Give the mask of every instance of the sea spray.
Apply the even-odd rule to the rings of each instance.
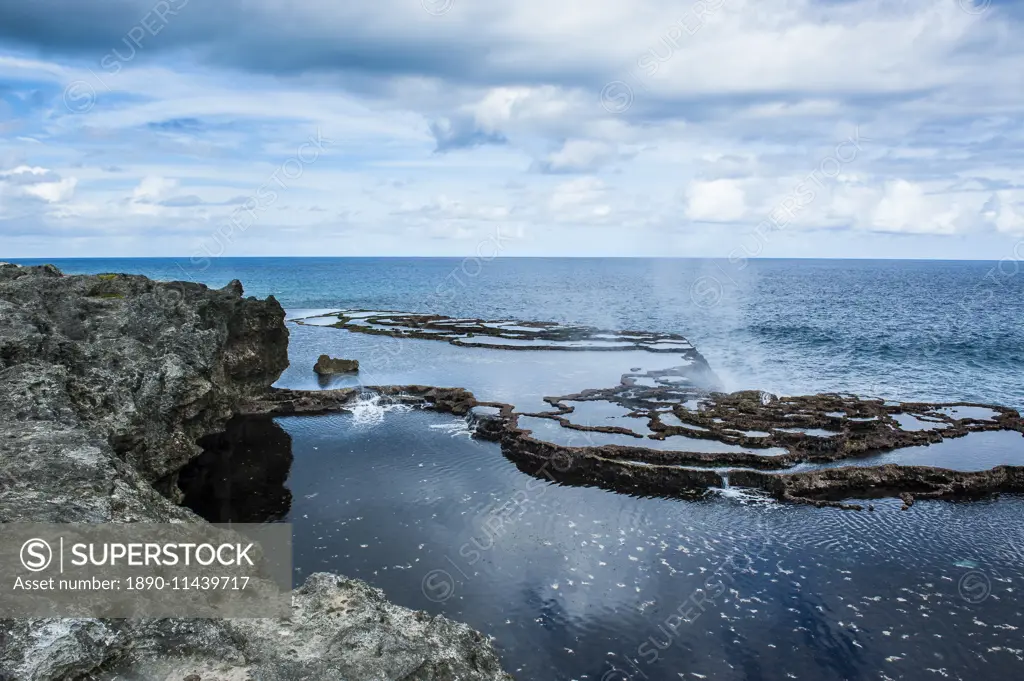
[[[353,403],[348,408],[352,415],[354,424],[358,426],[375,426],[383,422],[386,414],[393,411],[404,412],[410,411],[413,407],[400,401],[375,393],[365,392],[360,394],[359,398]]]

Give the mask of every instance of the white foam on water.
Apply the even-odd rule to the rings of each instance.
[[[468,437],[472,435],[472,432],[467,421],[462,420],[449,423],[438,424],[434,424],[427,426],[432,430],[438,430],[447,433],[451,437],[466,436]]]
[[[731,487],[710,488],[709,491],[723,498],[736,501],[742,504],[773,504],[777,503],[775,499],[760,490],[748,488]]]
[[[380,424],[384,419],[387,413],[394,411],[401,412],[407,412],[412,410],[412,406],[387,399],[380,395],[373,395],[362,397],[347,407],[352,414],[354,424],[358,426],[374,426]]]

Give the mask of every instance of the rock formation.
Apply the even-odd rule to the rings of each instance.
[[[287,333],[282,307],[273,299],[244,298],[239,281],[217,291],[189,282],[162,283],[130,275],[64,276],[53,266],[25,267],[0,264],[0,522],[205,522],[179,504],[178,473],[200,450],[196,440],[220,430],[243,403],[258,401],[287,365]],[[128,620],[68,619],[0,621],[0,678],[18,680],[160,678],[316,679],[507,680],[488,641],[467,626],[395,606],[365,583],[318,573],[297,591],[290,620]]]
[[[321,354],[313,369],[317,374],[322,376],[329,375],[349,373],[354,373],[359,371],[359,364],[358,360],[352,360],[331,358],[329,355]]]

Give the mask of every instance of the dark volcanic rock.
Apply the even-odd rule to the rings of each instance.
[[[359,364],[358,360],[352,360],[331,358],[329,355],[323,354],[318,359],[314,367],[314,371],[320,375],[329,375],[347,373],[354,373],[359,371]]]
[[[129,275],[64,276],[53,266],[28,267],[0,264],[0,522],[204,522],[178,504],[178,472],[201,451],[196,441],[218,431],[246,403],[258,402],[287,365],[287,334],[282,307],[273,299],[244,298],[237,280],[219,291],[187,282],[162,283]],[[100,619],[0,620],[0,677],[29,681],[57,679],[182,679],[196,674],[203,679],[461,679],[485,681],[507,679],[488,641],[466,626],[395,606],[363,582],[323,574],[311,576],[295,596],[290,620],[104,620]],[[197,490],[209,489],[213,482],[191,480]]]

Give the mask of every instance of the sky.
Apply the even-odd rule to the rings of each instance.
[[[0,258],[112,256],[521,256],[852,257],[1024,259],[1024,3],[1019,0],[504,0],[11,0],[0,3]]]

